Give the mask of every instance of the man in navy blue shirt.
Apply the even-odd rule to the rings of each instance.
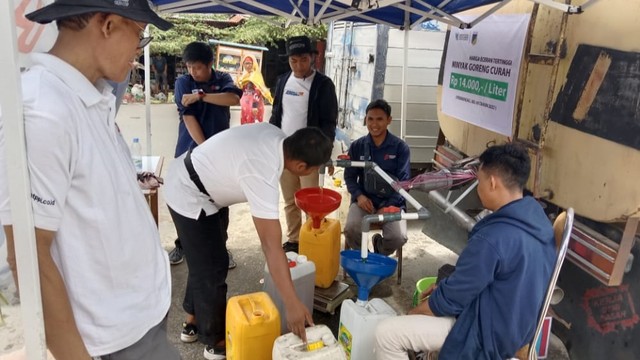
[[[372,102],[367,106],[365,121],[369,134],[358,139],[351,144],[348,153],[351,160],[356,161],[373,161],[388,174],[400,181],[410,179],[410,152],[409,147],[405,142],[388,131],[388,127],[392,121],[390,105],[384,100],[380,99]],[[404,199],[381,179],[374,171],[355,168],[345,168],[344,179],[351,197],[351,203],[344,232],[347,245],[352,248],[360,248],[361,240],[361,221],[365,215],[381,212],[383,208],[391,206],[402,209],[406,207]],[[391,254],[407,241],[406,230],[406,223],[402,221],[383,223],[383,235],[375,234],[373,238],[374,252],[386,255]]]
[[[213,53],[209,45],[202,42],[192,42],[185,48],[182,59],[187,67],[188,73],[179,77],[175,84],[175,100],[180,118],[178,138],[175,153],[175,158],[200,144],[210,137],[221,131],[228,129],[230,125],[230,106],[239,104],[239,100],[242,95],[242,91],[236,87],[230,75],[224,72],[213,70]]]
[[[421,299],[428,298],[410,311],[408,316],[393,317],[380,323],[376,331],[375,351],[378,360],[406,359],[408,350],[440,353],[438,359],[485,360],[512,358],[517,351],[532,340],[539,312],[556,257],[555,242],[551,223],[540,205],[534,198],[522,194],[530,172],[530,159],[526,149],[513,143],[487,148],[480,157],[477,193],[484,207],[494,212],[478,222],[470,232],[467,246],[460,255],[453,274],[421,294]]]
[[[187,68],[188,73],[179,77],[175,83],[175,100],[180,118],[177,143],[174,156],[176,157],[194,148],[212,136],[230,127],[230,106],[239,104],[239,100],[242,95],[242,91],[236,87],[229,73],[213,70],[213,53],[211,48],[208,44],[201,42],[192,42],[185,47],[182,59]],[[176,247],[169,254],[170,264],[177,264],[183,262],[183,253],[179,238],[175,241]],[[228,208],[220,209],[220,217],[223,222],[222,227],[226,233],[229,221]],[[235,267],[235,263],[231,257],[230,262],[230,268]]]

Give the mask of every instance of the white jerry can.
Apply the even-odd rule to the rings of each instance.
[[[289,267],[292,280],[296,293],[299,298],[307,308],[310,313],[313,313],[313,308],[315,285],[315,277],[316,271],[315,264],[311,261],[307,260],[306,256],[298,254],[294,252],[287,252],[286,255],[289,262]],[[264,282],[263,291],[268,293],[279,311],[281,320],[281,335],[288,331],[286,320],[286,310],[283,299],[281,297],[270,274],[267,263],[265,264],[264,273]]]
[[[338,335],[338,340],[349,360],[368,360],[375,359],[374,350],[374,342],[375,330],[379,322],[389,317],[396,316],[397,314],[394,309],[383,300],[378,298],[374,298],[367,302],[364,306],[356,304],[351,300],[346,300],[341,304],[340,319],[340,323]]]

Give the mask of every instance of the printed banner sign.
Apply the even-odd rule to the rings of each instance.
[[[513,115],[522,54],[530,16],[528,13],[517,15],[491,15],[471,29],[451,28],[444,67],[442,102],[442,111],[451,116],[483,128],[508,136],[512,136]],[[472,18],[460,17],[465,21],[472,21]]]

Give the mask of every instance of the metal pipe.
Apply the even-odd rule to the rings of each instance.
[[[419,211],[425,207],[421,204],[414,198],[405,190],[401,186],[397,181],[392,178],[381,168],[377,164],[373,163],[372,169],[379,175],[396,191],[408,202],[417,210]]]
[[[404,189],[401,186],[397,181],[392,178],[381,168],[375,162],[369,161],[353,161],[345,159],[340,159],[329,161],[319,168],[319,172],[320,176],[324,176],[326,166],[354,167],[371,168],[385,181],[408,202],[418,211],[415,213],[408,213],[400,212],[394,213],[372,214],[364,216],[362,222],[361,255],[362,259],[366,259],[368,255],[368,234],[372,223],[397,221],[402,220],[411,220],[426,219],[430,217],[430,212]]]
[[[449,213],[456,222],[462,227],[469,231],[476,225],[476,221],[458,208],[454,206]],[[444,210],[448,208],[451,204],[437,191],[432,191],[428,193],[429,199],[433,201],[437,205]]]
[[[419,212],[428,212],[425,207],[421,204],[406,191],[401,186],[397,181],[392,178],[381,168],[374,162],[370,161],[355,161],[338,159],[338,160],[327,162],[319,171],[324,174],[324,167],[327,166],[333,165],[341,167],[354,167],[371,168],[384,180],[397,192]]]
[[[478,184],[478,180],[475,180],[456,200],[447,207],[444,212],[446,213],[450,212],[452,208],[453,208],[469,194]]]
[[[365,260],[368,256],[368,233],[370,230],[371,224],[381,222],[383,218],[382,214],[371,214],[363,217],[362,222],[362,228],[361,251],[361,258]]]
[[[579,255],[574,251],[570,249],[568,249],[567,254],[572,259],[578,262],[589,270],[600,276],[605,279],[609,280],[610,279],[610,275]]]
[[[430,216],[430,212],[423,208],[422,210],[415,213],[406,213],[401,211],[389,213],[373,214],[363,216],[362,224],[361,255],[362,260],[368,258],[368,234],[371,228],[371,224],[376,223],[382,223],[406,220],[427,220]]]

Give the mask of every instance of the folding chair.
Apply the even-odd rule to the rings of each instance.
[[[574,219],[574,212],[573,208],[569,208],[559,215],[554,222],[553,226],[556,245],[558,252],[554,270],[551,276],[542,306],[540,310],[533,339],[530,343],[519,350],[516,354],[516,359],[525,360],[533,360],[537,359],[536,346],[551,300],[560,271],[565,258],[570,240]]]

